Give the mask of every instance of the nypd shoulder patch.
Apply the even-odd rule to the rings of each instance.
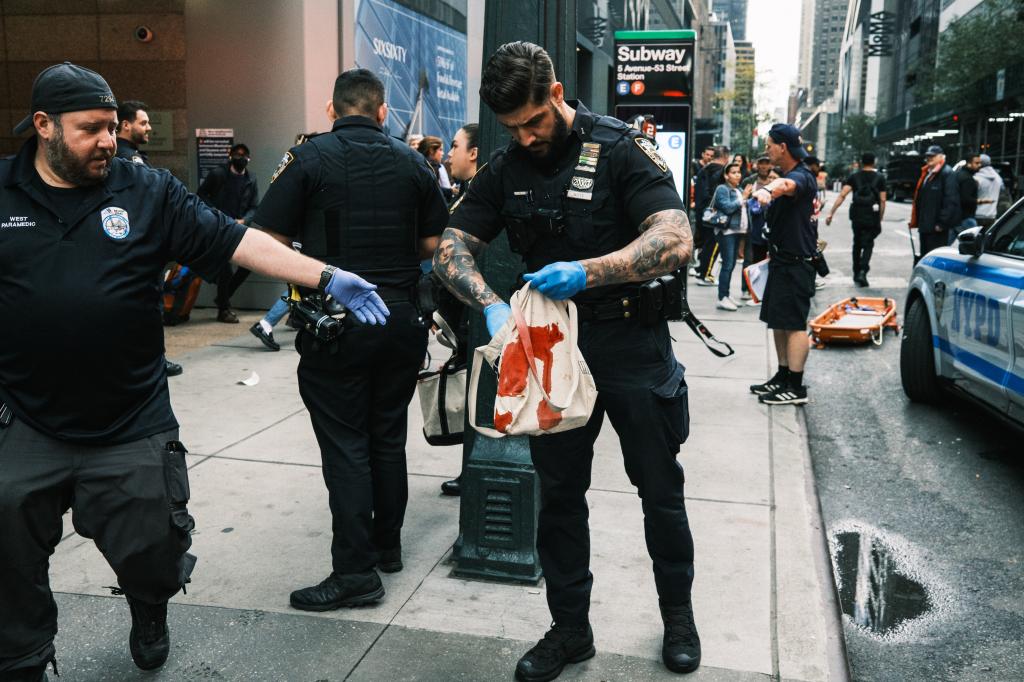
[[[645,137],[637,137],[633,139],[637,146],[663,173],[669,170],[667,163],[662,158],[659,154],[653,142]]]
[[[294,156],[289,150],[283,157],[273,174],[270,182],[273,183],[280,175],[294,160]]]

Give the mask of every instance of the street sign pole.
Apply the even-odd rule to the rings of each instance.
[[[455,576],[535,584],[542,575],[536,549],[537,516],[539,509],[539,487],[530,454],[528,438],[520,437],[495,439],[479,436],[467,423],[465,445],[467,462],[461,477],[460,533],[454,548]],[[517,40],[529,41],[544,46],[552,58],[558,79],[565,85],[567,93],[574,93],[576,80],[576,0],[491,0],[485,5],[484,60],[502,44]],[[486,281],[498,294],[507,299],[523,267],[522,259],[510,251],[504,233],[491,243],[478,261]],[[487,159],[494,150],[507,143],[507,137],[486,105],[480,104],[480,158]],[[485,367],[480,391],[481,399],[478,412],[482,421],[492,415],[496,381]],[[487,344],[489,338],[482,315],[473,313],[470,325],[469,348]]]

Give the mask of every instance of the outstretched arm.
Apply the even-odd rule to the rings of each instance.
[[[685,213],[677,208],[655,212],[644,220],[639,227],[640,236],[624,248],[601,257],[579,261],[586,273],[586,288],[625,282],[645,281],[666,274],[683,266],[690,260],[693,246],[691,230]]]
[[[460,301],[478,310],[482,310],[489,305],[503,302],[501,298],[487,285],[474,258],[486,248],[486,243],[456,228],[447,227],[440,237],[440,243],[433,256],[433,271]]]
[[[829,214],[826,218],[826,224],[829,225],[838,209],[842,204],[847,196],[852,191],[852,186],[848,185],[844,185],[839,195],[836,199],[831,209]]]

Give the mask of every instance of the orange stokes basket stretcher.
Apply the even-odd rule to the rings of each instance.
[[[882,345],[884,328],[890,328],[899,333],[896,304],[894,300],[887,298],[853,297],[835,303],[810,322],[810,340],[815,347],[821,348],[830,343],[842,343],[855,344],[871,342],[877,345]]]

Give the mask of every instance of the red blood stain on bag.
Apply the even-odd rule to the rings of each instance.
[[[514,341],[506,345],[502,354],[496,395],[504,397],[513,397],[522,395],[526,390],[528,379],[529,365],[524,347],[521,343]],[[553,347],[566,338],[556,324],[528,327],[534,356],[537,362],[543,363],[542,383],[544,390],[550,394],[552,383]],[[540,428],[547,430],[552,428],[562,420],[561,414],[551,409],[543,398],[538,405],[538,419]],[[499,413],[496,409],[494,417],[495,430],[505,433],[513,418],[512,412]]]

